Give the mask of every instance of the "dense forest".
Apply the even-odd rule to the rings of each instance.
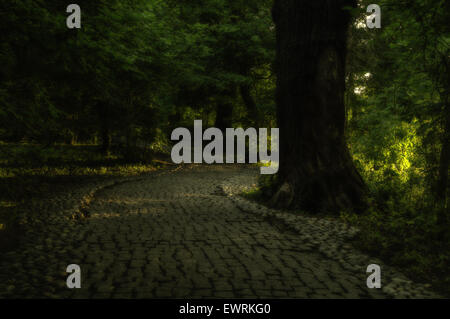
[[[366,23],[368,1],[220,0],[144,0],[76,1],[82,11],[80,29],[69,29],[66,24],[68,3],[54,0],[11,0],[0,3],[0,27],[3,31],[0,46],[0,233],[14,228],[14,213],[31,200],[37,201],[51,179],[91,175],[138,174],[165,164],[172,145],[169,134],[177,127],[192,128],[195,119],[201,119],[205,127],[229,128],[233,127],[280,128],[280,169],[277,175],[261,177],[259,190],[250,196],[271,206],[308,214],[336,216],[362,229],[355,245],[403,268],[418,280],[429,280],[441,291],[448,293],[450,257],[449,179],[450,147],[450,2],[443,0],[378,0],[382,10],[381,28],[367,28]]]

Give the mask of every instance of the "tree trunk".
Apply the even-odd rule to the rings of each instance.
[[[97,106],[100,124],[100,133],[102,140],[102,144],[100,150],[102,154],[107,155],[109,154],[110,150],[111,143],[110,126],[109,119],[108,108],[106,104],[102,102],[99,102]]]
[[[248,85],[241,85],[240,87],[240,91],[242,99],[247,109],[249,117],[250,117],[254,124],[254,127],[259,128],[261,123],[261,121],[257,106],[252,96],[251,97],[250,86]]]
[[[109,130],[109,125],[105,122],[107,121],[103,121],[102,124],[101,130],[102,142],[101,150],[102,154],[107,155],[109,154],[111,143],[111,138]]]
[[[219,128],[220,129],[224,132],[225,132],[226,128],[231,128],[232,126],[233,105],[228,101],[222,101],[221,103],[217,105],[216,114],[215,127]]]
[[[436,193],[437,197],[437,201],[443,208],[439,216],[438,217],[438,221],[440,224],[448,222],[448,217],[445,213],[446,208],[447,204],[448,180],[448,176],[450,161],[450,108],[448,100],[448,93],[447,91],[443,98],[444,106],[444,128],[441,155],[440,153],[439,172]]]
[[[215,127],[221,129],[224,133],[227,128],[232,128],[233,110],[233,103],[236,96],[236,89],[233,85],[228,89],[223,91],[221,95],[219,104],[217,102],[216,112]]]
[[[272,202],[275,206],[288,207],[297,207],[313,212],[338,212],[342,210],[352,210],[356,212],[365,207],[366,186],[356,169],[346,143],[344,134],[345,122],[345,107],[344,103],[347,30],[350,22],[349,12],[341,8],[345,6],[355,7],[357,1],[347,0],[274,0],[273,17],[276,25],[277,47],[276,71],[277,75],[277,90],[276,94],[278,125],[280,129],[280,166],[276,185],[278,190],[272,198]]]

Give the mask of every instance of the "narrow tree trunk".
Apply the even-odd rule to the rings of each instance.
[[[438,199],[445,200],[447,191],[448,183],[448,175],[450,160],[450,120],[447,118],[445,128],[442,148],[440,156],[439,173],[438,184],[437,191]]]
[[[215,127],[219,128],[220,129],[224,132],[225,132],[226,128],[231,128],[232,126],[233,108],[233,104],[227,99],[225,99],[218,104],[216,110],[216,114]]]
[[[109,154],[111,143],[111,138],[109,129],[109,125],[105,122],[107,121],[103,121],[102,124],[101,130],[102,142],[101,150],[102,154],[107,155]]]
[[[108,109],[106,104],[101,102],[99,102],[97,106],[100,124],[100,133],[102,141],[102,144],[100,150],[102,154],[107,155],[109,154],[111,144],[110,127]]]
[[[343,7],[356,5],[354,0],[275,0],[273,15],[276,26],[277,46],[276,72],[277,76],[277,90],[276,94],[278,125],[280,129],[280,166],[277,180],[278,190],[272,199],[274,206],[297,207],[313,212],[337,212],[351,209],[358,211],[364,207],[364,196],[366,187],[352,160],[345,139],[345,107],[344,102],[347,31],[350,23],[350,15]]]
[[[169,115],[168,119],[169,125],[169,132],[178,127],[179,127],[182,120],[182,108],[179,106],[177,106],[174,113],[170,115]]]
[[[257,106],[252,96],[251,97],[250,86],[248,85],[243,85],[241,86],[240,87],[240,91],[242,99],[247,109],[249,117],[251,118],[255,126],[256,127],[260,127],[261,122],[260,117]]]
[[[436,195],[437,203],[440,207],[437,223],[441,225],[448,225],[450,222],[450,217],[448,213],[448,182],[450,163],[450,105],[449,101],[450,87],[450,58],[446,55],[442,55],[441,57],[444,70],[442,81],[444,90],[441,94],[441,100],[444,106],[443,111],[443,127],[442,146],[439,164],[439,172],[436,190]]]
[[[441,155],[440,153],[439,172],[436,193],[437,197],[437,201],[443,209],[438,217],[438,222],[442,224],[448,222],[448,217],[445,213],[446,208],[447,204],[448,180],[448,176],[450,163],[450,107],[448,101],[448,92],[443,100],[445,104],[444,109],[444,128]]]
[[[222,91],[220,99],[216,107],[216,112],[215,127],[220,128],[224,133],[226,128],[232,128],[233,112],[233,103],[236,97],[236,87],[232,85],[227,89]]]

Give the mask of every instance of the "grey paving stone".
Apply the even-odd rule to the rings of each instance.
[[[427,287],[407,281],[401,273],[386,267],[382,281],[388,283],[386,289],[370,290],[366,287],[364,266],[376,260],[355,250],[347,243],[358,231],[337,221],[295,215],[291,213],[269,209],[235,195],[254,187],[258,173],[257,169],[234,166],[208,166],[194,165],[174,171],[164,171],[146,176],[119,178],[97,181],[74,187],[59,197],[46,199],[39,220],[31,222],[18,249],[4,255],[0,264],[0,298],[12,298],[20,296],[31,298],[212,298],[421,298],[437,297]],[[65,286],[65,266],[73,263],[80,264],[82,271],[82,289],[70,290]],[[91,214],[89,218],[74,220],[71,216],[80,209],[82,202]]]

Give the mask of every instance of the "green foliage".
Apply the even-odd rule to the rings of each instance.
[[[450,278],[447,272],[450,266],[450,225],[442,220],[448,217],[448,203],[436,201],[435,188],[444,132],[444,119],[449,115],[445,108],[445,92],[448,88],[448,73],[444,59],[449,56],[448,27],[449,11],[444,1],[419,0],[408,2],[385,0],[378,3],[382,9],[382,29],[372,30],[355,26],[351,29],[349,64],[347,77],[348,139],[354,159],[370,190],[370,209],[360,216],[343,214],[346,220],[359,226],[361,230],[357,243],[359,247],[383,258],[388,262],[402,267],[415,279],[431,282],[445,294],[449,293],[448,286]],[[362,7],[370,3],[364,0]]]
[[[194,119],[203,119],[206,127],[214,125],[218,108],[231,104],[233,108],[233,125],[240,126],[276,127],[274,95],[276,81],[272,69],[275,51],[275,35],[270,11],[272,2],[267,0],[119,0],[77,1],[82,9],[82,30],[66,29],[66,4],[53,0],[10,0],[0,2],[0,28],[4,30],[0,47],[0,140],[8,143],[0,145],[0,210],[8,212],[0,215],[0,230],[13,223],[14,212],[27,198],[37,198],[48,190],[42,182],[45,178],[137,174],[155,169],[157,153],[167,153],[170,149],[169,137],[173,127],[191,127]],[[352,13],[356,18],[349,40],[346,104],[348,111],[347,135],[352,155],[370,190],[370,210],[362,216],[345,216],[362,228],[359,244],[364,248],[406,268],[415,276],[448,286],[449,225],[437,221],[448,215],[448,202],[436,201],[436,182],[444,166],[440,160],[446,135],[445,121],[450,117],[448,102],[450,29],[449,2],[444,0],[379,0],[382,11],[382,29],[358,28],[371,1],[365,0]],[[267,201],[276,183],[276,175],[261,178],[260,190],[247,195],[251,198]],[[107,144],[112,138],[109,155],[101,154],[99,144]],[[239,91],[245,87],[256,108]]]
[[[268,74],[274,53],[274,36],[271,30],[270,1],[192,1],[129,0],[125,1],[77,1],[82,9],[82,27],[79,31],[66,29],[65,5],[54,1],[7,1],[0,5],[1,27],[10,30],[0,47],[3,81],[0,88],[1,122],[0,138],[9,141],[27,140],[42,143],[67,142],[94,142],[102,140],[106,136],[126,137],[128,146],[134,146],[137,141],[154,142],[156,129],[161,129],[168,135],[188,106],[202,113],[211,113],[221,100],[229,97],[235,105],[243,104],[231,88],[246,84],[255,89],[260,82],[259,73]],[[259,85],[257,95],[262,96],[260,92],[273,91],[273,85],[269,88]],[[248,114],[244,111],[237,112],[237,123]],[[266,100],[264,104],[273,108],[273,101]]]
[[[444,132],[443,121],[448,115],[445,110],[445,90],[449,89],[444,76],[447,72],[443,60],[449,54],[448,37],[450,33],[446,23],[450,14],[445,9],[445,2],[424,0],[407,3],[386,0],[379,3],[382,8],[382,28],[378,30],[371,30],[354,26],[351,32],[349,67],[347,78],[348,87],[346,100],[349,111],[349,128],[348,132],[351,149],[369,183],[386,184],[394,175],[406,183],[412,182],[421,183],[420,187],[432,191],[434,180],[437,174],[438,162]]]

